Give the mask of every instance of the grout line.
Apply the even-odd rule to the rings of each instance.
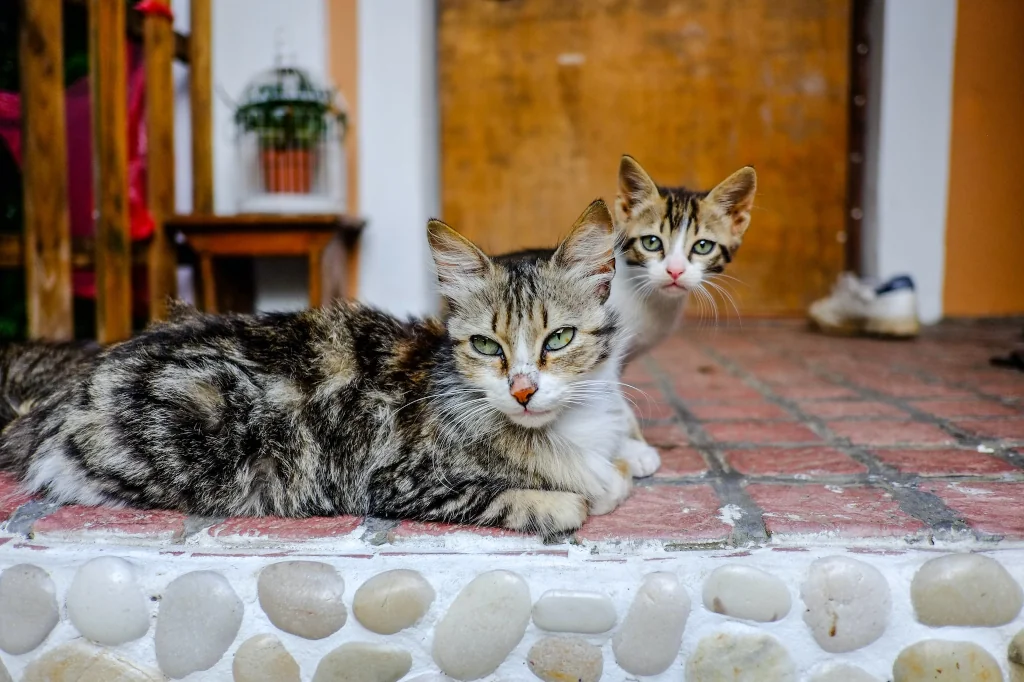
[[[23,535],[27,537],[31,537],[33,525],[36,521],[53,513],[62,507],[61,503],[43,499],[33,499],[18,507],[4,525],[4,530],[9,533]]]
[[[760,392],[766,400],[782,407],[799,418],[801,422],[824,439],[827,445],[834,448],[867,467],[870,484],[888,491],[903,512],[920,521],[939,536],[960,535],[968,531],[979,541],[994,541],[1001,538],[972,529],[964,517],[946,505],[944,501],[936,495],[919,489],[920,484],[926,480],[917,475],[904,473],[880,460],[865,447],[853,444],[848,439],[839,437],[828,428],[824,420],[807,414],[802,410],[797,402],[781,397],[768,385],[730,359],[710,348],[702,349],[713,358],[729,372]],[[859,387],[832,379],[834,383],[859,392]],[[814,372],[819,373],[800,358],[798,363]],[[795,360],[782,353],[789,360]]]
[[[675,393],[668,376],[653,358],[649,357],[644,361],[646,366],[656,379],[662,392],[672,406],[685,429],[690,441],[690,446],[700,453],[708,467],[709,477],[704,481],[712,486],[722,506],[734,506],[741,510],[739,517],[733,520],[730,541],[734,546],[743,546],[751,544],[763,544],[771,538],[763,519],[763,511],[745,491],[742,484],[743,477],[729,468],[720,450],[715,447],[712,440],[706,433],[700,423]]]

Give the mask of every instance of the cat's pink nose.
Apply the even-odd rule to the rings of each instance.
[[[685,272],[685,268],[681,267],[668,267],[667,272],[674,282]]]
[[[512,377],[510,385],[510,393],[516,400],[520,404],[525,407],[534,393],[536,392],[537,388],[536,384],[526,374],[519,374]]]

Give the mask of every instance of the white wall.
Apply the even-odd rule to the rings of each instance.
[[[216,0],[212,3],[212,62],[214,97],[214,159],[215,211],[219,214],[237,213],[237,180],[239,176],[234,149],[233,105],[229,100],[236,101],[250,80],[263,70],[273,68],[280,38],[284,54],[289,60],[307,70],[316,78],[323,79],[326,72],[326,34],[324,29],[326,18],[324,0]],[[305,259],[258,259],[256,265],[256,309],[261,310],[283,310],[304,308],[308,300]]]
[[[363,240],[360,267],[360,298],[397,314],[426,314],[437,310],[436,287],[425,236],[426,219],[439,214],[439,175],[435,19],[434,3],[424,0],[360,0],[358,7],[359,51],[359,124],[356,132],[359,143],[359,211],[370,221]]]
[[[867,145],[878,145],[866,158],[869,176],[865,194],[864,261],[867,274],[885,278],[906,272],[913,276],[917,286],[922,322],[931,323],[941,319],[944,269],[944,258],[957,0],[890,0],[883,5],[880,71],[872,76],[880,81],[880,94]]]

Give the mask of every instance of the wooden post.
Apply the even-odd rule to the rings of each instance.
[[[126,4],[117,0],[91,0],[89,7],[90,76],[92,85],[91,100],[97,219],[96,232],[97,338],[102,343],[113,343],[131,336],[131,252],[127,184],[127,101],[125,36]]]
[[[146,90],[147,178],[147,204],[156,226],[149,250],[148,271],[150,320],[166,319],[168,299],[176,294],[176,249],[173,240],[164,229],[165,220],[175,213],[174,87],[172,72],[174,42],[172,22],[165,16],[155,13],[145,15],[143,26]],[[170,0],[154,0],[158,3],[168,5]]]
[[[49,0],[22,0],[19,51],[24,127],[23,195],[24,199],[24,237],[23,260],[25,264],[29,336],[36,339],[67,340],[73,337],[70,234],[68,204],[63,52],[62,3]]]
[[[212,104],[212,71],[211,62],[212,40],[212,17],[210,0],[191,0],[190,13],[190,88],[193,192],[193,213],[210,216],[214,211]]]

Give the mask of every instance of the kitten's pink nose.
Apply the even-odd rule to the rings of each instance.
[[[518,374],[512,377],[510,385],[510,393],[521,405],[525,407],[534,393],[536,392],[537,388],[536,384],[526,374]]]
[[[666,268],[667,272],[674,282],[676,280],[685,272],[685,266],[670,266]]]

